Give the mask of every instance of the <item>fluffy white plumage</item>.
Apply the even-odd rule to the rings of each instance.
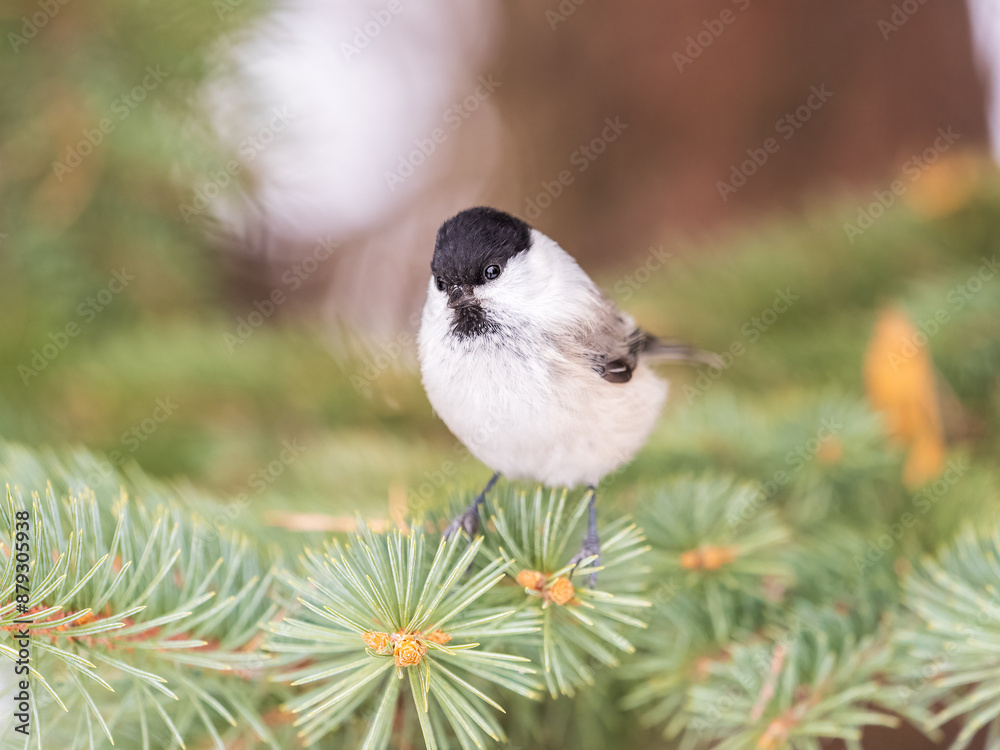
[[[448,307],[448,292],[439,290],[432,277],[417,342],[423,382],[431,404],[443,421],[480,461],[511,479],[528,479],[552,486],[596,485],[601,478],[630,461],[646,441],[666,401],[667,383],[656,376],[640,356],[629,382],[608,382],[594,369],[594,354],[628,353],[628,338],[636,327],[633,319],[609,302],[578,264],[558,244],[537,230],[531,229],[531,248],[510,258],[500,277],[476,287],[475,295],[488,318],[495,323],[494,330],[474,336],[456,336],[452,329],[455,311]]]

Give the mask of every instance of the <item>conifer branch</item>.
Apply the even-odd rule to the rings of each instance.
[[[544,491],[539,488],[529,495],[522,491],[512,491],[498,501],[488,501],[484,506],[490,520],[485,533],[485,545],[491,554],[498,554],[510,563],[508,585],[501,588],[502,598],[520,611],[535,612],[542,622],[541,639],[520,639],[519,645],[537,644],[527,652],[541,665],[550,695],[573,695],[577,687],[594,684],[592,660],[604,666],[618,666],[620,653],[632,654],[634,647],[624,632],[647,627],[642,614],[650,603],[639,596],[645,587],[648,570],[641,559],[649,549],[639,528],[625,515],[606,525],[598,524],[602,541],[600,563],[585,560],[573,571],[570,561],[583,534],[588,501],[586,494],[571,504],[566,491]],[[586,586],[590,573],[600,571],[596,590]]]
[[[207,734],[223,747],[220,729],[234,737],[253,727],[252,734],[274,747],[279,746],[257,713],[262,698],[247,676],[263,673],[269,657],[257,649],[259,625],[276,613],[276,605],[265,598],[274,581],[274,566],[239,533],[219,534],[182,505],[147,504],[123,491],[116,497],[87,490],[56,490],[71,483],[83,488],[72,470],[5,447],[6,498],[0,506],[0,601],[0,632],[26,631],[30,634],[32,681],[38,691],[34,696],[32,746],[73,736],[92,749],[120,741],[133,716],[143,731],[124,744],[143,748],[158,747],[169,736],[180,744],[194,732]],[[15,513],[26,513],[30,519],[31,560],[30,565],[31,597],[24,612],[19,612],[13,596],[15,581],[12,550]],[[0,653],[15,661],[18,651],[0,643]],[[28,625],[14,622],[26,617],[34,621]],[[236,714],[245,719],[237,728]]]
[[[300,560],[306,576],[288,575],[287,582],[301,599],[302,612],[271,626],[272,637],[268,647],[289,666],[274,678],[305,687],[287,706],[300,717],[295,721],[305,745],[311,745],[343,725],[363,704],[376,706],[364,748],[388,747],[399,691],[408,686],[427,748],[446,746],[445,724],[463,747],[480,746],[487,737],[500,742],[505,733],[489,709],[504,710],[488,691],[490,685],[502,686],[530,699],[540,697],[529,659],[483,648],[483,642],[535,633],[539,627],[536,613],[481,604],[483,597],[502,580],[509,563],[496,557],[474,572],[466,573],[482,548],[482,537],[469,543],[459,535],[439,541],[414,524],[406,536],[397,531],[379,535],[359,521],[359,531],[346,546],[336,541],[320,550],[307,550]]]

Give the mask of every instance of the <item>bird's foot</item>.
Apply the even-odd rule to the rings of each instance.
[[[458,531],[463,530],[468,534],[470,538],[475,538],[479,528],[479,501],[474,501],[465,511],[453,518],[447,527],[444,533],[444,538],[449,539]]]
[[[586,538],[581,546],[580,551],[569,561],[573,566],[570,572],[571,577],[580,563],[589,558],[596,557],[587,565],[595,567],[600,566],[600,545],[599,541],[596,537],[592,539]],[[595,589],[597,578],[597,572],[593,571],[589,578],[589,588]]]
[[[485,499],[486,495],[493,487],[500,477],[500,473],[496,472],[491,478],[485,487],[465,511],[451,520],[444,533],[444,539],[448,539],[460,530],[464,530],[472,539],[476,537],[479,527],[479,509]]]
[[[595,558],[587,565],[595,567],[600,566],[600,543],[596,521],[596,491],[595,487],[590,487],[589,517],[588,528],[579,552],[570,560],[571,565],[570,578],[574,574],[580,563],[589,558]],[[595,588],[597,579],[597,572],[595,571],[590,574],[589,585],[591,589]]]

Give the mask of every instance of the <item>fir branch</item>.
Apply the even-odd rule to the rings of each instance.
[[[0,531],[0,600],[9,602],[14,583],[11,548],[14,513],[26,510],[30,515],[32,558],[29,578],[33,587],[26,615],[35,621],[28,625],[14,624],[23,615],[7,604],[0,609],[0,633],[26,628],[31,635],[32,675],[36,688],[32,743],[74,737],[93,749],[119,736],[136,738],[135,746],[156,747],[169,735],[181,745],[185,736],[205,734],[221,746],[221,731],[230,738],[243,735],[250,724],[234,727],[234,714],[247,715],[247,706],[264,706],[269,701],[247,677],[261,673],[270,658],[258,650],[260,623],[274,614],[275,605],[262,597],[274,578],[273,567],[240,533],[221,534],[185,509],[164,504],[151,505],[126,493],[97,495],[85,487],[79,465],[39,459],[15,448],[0,445],[0,477],[8,482],[5,502],[0,505],[3,527]],[[253,719],[255,739],[279,746],[258,715]],[[0,653],[16,660],[16,652],[0,643]],[[58,495],[56,487],[77,486]]]
[[[686,750],[699,746],[703,738],[698,731],[690,731],[694,718],[690,709],[689,695],[692,688],[704,682],[714,662],[729,662],[734,643],[749,641],[775,614],[757,597],[743,595],[740,591],[723,590],[721,598],[709,605],[703,592],[680,589],[655,603],[649,631],[638,641],[639,652],[623,671],[622,677],[629,681],[631,687],[621,705],[628,711],[637,710],[643,725],[660,728],[665,739],[679,742],[678,748]]]
[[[347,546],[335,541],[321,552],[306,550],[301,559],[305,577],[289,574],[286,581],[299,596],[303,611],[271,626],[272,637],[269,648],[291,667],[274,678],[307,687],[287,704],[299,717],[300,735],[308,746],[336,730],[367,704],[375,707],[364,748],[387,748],[402,678],[407,673],[413,702],[428,749],[447,742],[440,729],[442,720],[463,746],[480,746],[486,737],[501,741],[504,732],[482,704],[501,711],[500,706],[478,683],[500,685],[527,697],[538,698],[538,685],[526,658],[480,649],[480,639],[527,634],[539,629],[534,612],[484,606],[479,602],[503,577],[509,563],[497,557],[475,572],[466,574],[482,545],[481,537],[469,545],[459,536],[435,543],[422,528],[413,525],[407,533],[375,534],[360,521],[358,533]]]
[[[674,585],[701,590],[712,611],[712,603],[725,599],[725,590],[746,592],[766,599],[768,590],[782,590],[794,584],[794,572],[783,558],[789,547],[791,533],[774,508],[765,505],[758,488],[722,477],[718,478],[681,478],[662,486],[640,502],[639,520],[645,529],[653,550],[651,560],[659,578],[673,581]],[[725,617],[719,612],[714,621],[714,629],[727,641]]]
[[[735,646],[731,651],[731,660],[711,662],[705,682],[690,689],[691,731],[700,734],[702,741],[724,750],[776,750],[787,747],[820,749],[824,739],[841,739],[849,750],[861,750],[860,739],[864,726],[897,726],[898,695],[883,677],[893,657],[885,634],[857,639],[852,622],[831,612],[816,611],[803,618],[803,625],[774,641]]]
[[[594,684],[593,662],[606,666],[618,666],[618,653],[633,653],[634,647],[624,634],[627,630],[647,627],[641,614],[650,604],[638,595],[644,590],[648,570],[640,559],[649,548],[635,523],[625,516],[598,527],[602,541],[600,565],[584,560],[573,572],[569,561],[584,530],[588,496],[569,504],[566,491],[544,491],[538,487],[530,497],[522,491],[510,491],[507,497],[485,503],[484,509],[490,520],[485,533],[485,548],[509,561],[508,577],[518,586],[503,586],[497,593],[521,611],[536,611],[542,622],[541,638],[519,640],[520,645],[534,645],[529,654],[542,664],[547,688],[553,697],[561,693],[572,696],[578,686]],[[593,571],[600,571],[599,590],[573,584],[569,578],[584,582]]]
[[[990,533],[966,531],[936,560],[926,560],[908,580],[906,586],[906,604],[918,618],[899,631],[898,638],[910,658],[898,663],[898,676],[903,694],[919,713],[917,720],[926,731],[933,731],[955,718],[962,718],[962,728],[951,746],[951,750],[963,750],[985,726],[993,738],[1000,732],[1000,568],[1000,529],[994,528]]]

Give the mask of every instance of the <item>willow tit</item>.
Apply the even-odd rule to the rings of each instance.
[[[690,347],[661,341],[638,327],[633,318],[610,302],[581,268],[557,243],[521,220],[498,210],[483,207],[468,209],[447,220],[438,231],[418,341],[418,352],[424,388],[435,411],[473,455],[495,471],[487,486],[445,532],[449,536],[462,528],[472,537],[478,530],[479,507],[501,474],[509,478],[531,480],[551,486],[589,487],[589,527],[574,565],[593,557],[597,566],[600,552],[595,510],[596,488],[601,478],[630,461],[647,440],[666,400],[668,385],[649,368],[651,360],[693,360],[704,356]]]

